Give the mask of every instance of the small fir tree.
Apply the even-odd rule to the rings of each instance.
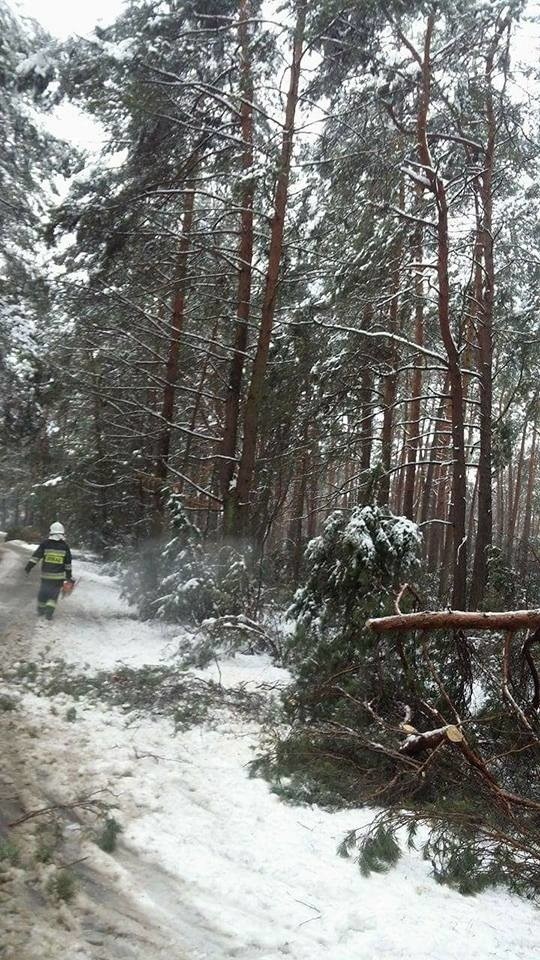
[[[366,619],[390,612],[393,594],[397,585],[417,570],[421,536],[417,526],[407,518],[395,516],[381,507],[371,505],[355,509],[349,514],[337,511],[327,519],[321,535],[310,542],[306,552],[306,567],[309,571],[306,583],[297,593],[289,612],[296,622],[296,629],[290,643],[290,655],[296,677],[296,691],[302,702],[307,695],[311,705],[309,711],[312,716],[326,716],[335,709],[326,698],[314,701],[312,692],[363,657],[362,683],[370,688],[375,674],[374,659],[377,655],[372,637],[365,629]],[[358,692],[359,674],[342,675],[342,683]]]

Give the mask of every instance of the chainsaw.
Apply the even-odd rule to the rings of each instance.
[[[68,580],[63,582],[62,587],[62,594],[64,598],[69,597],[73,591],[74,587],[79,583],[79,579],[77,580]]]

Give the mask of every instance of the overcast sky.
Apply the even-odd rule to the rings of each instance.
[[[11,0],[11,5],[22,13],[31,16],[37,20],[50,32],[61,38],[73,33],[84,34],[90,32],[98,22],[108,23],[114,20],[123,7],[123,0]]]
[[[38,21],[52,34],[63,39],[71,34],[88,35],[98,23],[108,24],[116,18],[123,8],[123,0],[8,0],[12,7],[23,15],[31,16]],[[106,135],[103,128],[91,117],[69,102],[64,101],[46,120],[47,128],[55,135],[73,142],[83,149],[95,152],[104,144]],[[59,179],[57,186],[63,192]]]
[[[122,10],[125,0],[8,0],[13,8],[36,19],[51,33],[61,38],[74,34],[87,35],[99,23],[106,25],[114,20]],[[81,146],[95,149],[103,138],[103,131],[92,121],[71,105],[64,103],[53,119],[56,128],[53,132],[65,136],[69,132]],[[540,24],[527,22],[528,17],[519,27],[518,59],[523,59],[536,68],[539,57]],[[538,17],[540,13],[540,0],[528,0],[526,7],[528,14]]]

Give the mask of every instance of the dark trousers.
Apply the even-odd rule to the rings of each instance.
[[[62,581],[42,579],[41,582],[37,600],[37,607],[38,615],[43,616],[50,620],[53,617],[60,591],[62,587]]]

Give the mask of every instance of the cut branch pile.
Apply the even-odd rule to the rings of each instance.
[[[432,611],[404,614],[398,605],[405,592],[403,587],[396,602],[396,615],[366,621],[376,639],[368,659],[342,662],[333,674],[311,691],[312,701],[305,701],[288,748],[292,758],[296,749],[317,778],[348,801],[384,807],[385,824],[424,823],[432,830],[427,847],[433,846],[440,876],[455,869],[467,873],[465,850],[473,858],[477,874],[487,883],[506,882],[514,889],[530,894],[540,882],[540,707],[539,671],[534,654],[540,640],[540,609],[499,612]],[[482,635],[467,638],[465,631],[472,627]],[[530,628],[523,642],[517,636],[522,629]]]

